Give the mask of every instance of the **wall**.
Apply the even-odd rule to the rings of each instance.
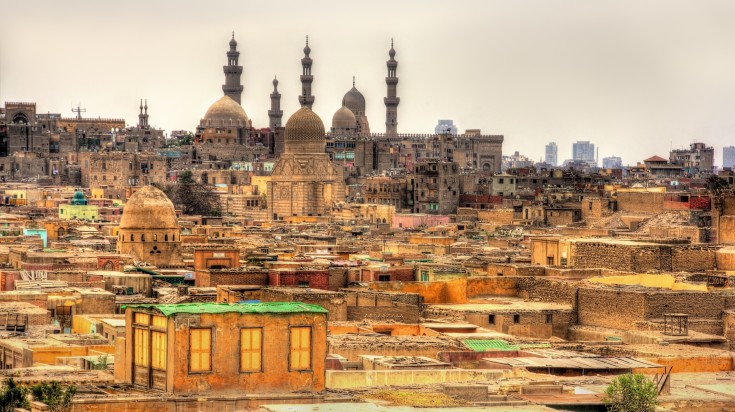
[[[605,327],[624,330],[630,328],[633,323],[645,319],[645,296],[641,293],[626,293],[621,290],[581,287],[578,292],[578,321],[580,325]]]
[[[348,320],[347,305],[346,294],[338,292],[330,292],[328,293],[317,290],[312,291],[308,290],[302,291],[296,291],[290,288],[266,288],[261,290],[261,302],[299,302],[318,305],[329,311],[328,318],[329,321],[344,321]]]
[[[467,303],[467,282],[465,278],[461,278],[439,282],[376,282],[370,283],[370,289],[384,291],[395,291],[409,293],[416,293],[422,296],[424,303],[429,304],[452,303]]]
[[[647,192],[631,191],[631,192],[619,190],[617,194],[617,200],[618,210],[626,212],[638,212],[661,213],[663,210],[663,204],[665,196],[665,192]]]
[[[222,270],[201,270],[197,272],[195,284],[198,287],[215,287],[219,285],[258,285],[265,286],[269,284],[269,279],[267,271],[251,271],[231,270],[226,269]]]
[[[421,298],[417,295],[385,293],[375,292],[348,292],[347,297],[347,320],[352,321],[361,321],[365,320],[380,321],[388,321],[411,324],[416,324],[419,322],[421,313]]]

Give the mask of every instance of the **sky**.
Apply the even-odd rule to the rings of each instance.
[[[147,98],[151,125],[167,130],[194,130],[209,106],[222,95],[223,72],[231,31],[235,31],[243,74],[243,106],[256,127],[267,127],[273,76],[278,76],[285,121],[297,110],[304,39],[309,34],[312,59],[314,110],[329,128],[333,113],[340,108],[342,96],[351,88],[353,75],[367,102],[366,112],[373,132],[385,132],[386,59],[392,37],[395,41],[399,81],[398,131],[405,133],[431,133],[439,119],[452,119],[460,130],[481,129],[484,134],[504,134],[504,155],[518,151],[538,161],[549,141],[558,143],[560,161],[571,157],[572,142],[585,139],[597,144],[600,158],[618,155],[629,165],[653,155],[667,157],[670,148],[683,148],[698,140],[715,147],[715,164],[721,164],[723,146],[735,145],[735,2],[731,0],[627,0],[605,1],[573,0],[447,0],[295,1],[157,1],[38,0],[31,3],[0,0],[5,18],[0,26],[0,101],[36,101],[38,111],[72,116],[71,107],[81,103],[87,117],[124,117],[129,125],[136,124],[140,98]]]

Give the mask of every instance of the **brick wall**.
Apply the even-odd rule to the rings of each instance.
[[[264,271],[262,272],[244,272],[224,270],[220,271],[214,270],[202,270],[197,273],[195,284],[198,287],[215,287],[219,285],[254,285],[267,286],[269,283],[268,273]]]
[[[663,205],[665,193],[661,192],[617,192],[617,200],[618,210],[626,212],[642,212],[661,213],[663,210]]]
[[[621,290],[598,288],[580,288],[578,292],[578,324],[586,326],[597,326],[618,329],[629,329],[634,322],[645,320],[645,296],[641,293],[631,293]]]
[[[573,246],[571,264],[575,268],[607,268],[615,270],[643,273],[651,271],[702,271],[714,269],[717,247],[694,245],[652,245],[624,244],[600,242],[574,242]]]
[[[277,288],[266,288],[262,290],[261,299],[264,302],[292,302],[292,301],[318,305],[329,311],[328,317],[328,321],[344,321],[348,320],[346,294],[335,292],[327,293],[323,293],[312,291],[295,291],[287,289],[281,290]]]
[[[300,270],[296,271],[269,271],[269,286],[298,286],[306,284],[309,288],[329,290],[329,272],[326,270]]]

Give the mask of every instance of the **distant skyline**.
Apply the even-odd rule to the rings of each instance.
[[[469,128],[505,135],[504,154],[519,152],[536,161],[543,158],[546,143],[557,142],[559,162],[572,157],[572,142],[589,140],[599,151],[599,158],[617,155],[628,165],[657,154],[667,159],[670,148],[684,148],[696,140],[715,147],[715,164],[722,165],[722,147],[735,144],[735,2],[728,0],[670,0],[595,2],[579,0],[480,1],[374,1],[368,6],[346,2],[254,2],[230,1],[200,2],[131,0],[110,5],[87,0],[37,1],[30,7],[18,2],[3,5],[5,19],[0,27],[0,101],[35,101],[39,112],[55,112],[72,117],[71,107],[81,103],[88,117],[124,117],[129,125],[136,124],[140,98],[148,99],[150,124],[168,131],[182,129],[193,131],[210,104],[220,97],[227,44],[234,29],[243,68],[243,106],[256,128],[267,127],[272,77],[278,76],[285,122],[298,107],[300,63],[305,35],[309,35],[313,63],[315,110],[328,128],[343,96],[352,86],[352,75],[367,101],[367,113],[373,133],[385,130],[386,61],[391,38],[395,39],[399,84],[398,131],[406,133],[432,133],[439,119],[452,119],[460,133]]]

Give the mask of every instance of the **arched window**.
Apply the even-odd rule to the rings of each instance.
[[[153,234],[153,241],[156,242],[157,240],[157,234]]]
[[[134,241],[134,236],[132,233],[130,236],[130,240],[131,242]]]
[[[168,234],[165,234],[164,239],[165,242],[168,242]]]
[[[145,242],[145,234],[142,234],[141,237],[141,241],[144,242]]]

